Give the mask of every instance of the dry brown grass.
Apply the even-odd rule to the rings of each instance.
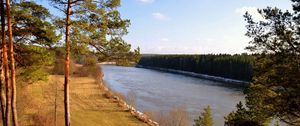
[[[106,126],[146,126],[146,124],[140,121],[130,114],[127,109],[119,106],[117,102],[107,98],[106,93],[103,88],[99,83],[102,79],[96,79],[92,77],[83,77],[73,76],[70,80],[70,97],[71,119],[72,126],[97,126],[101,125]],[[48,82],[40,82],[36,84],[28,85],[19,87],[18,102],[19,121],[21,126],[55,126],[57,123],[57,126],[64,126],[63,113],[63,79],[64,79],[62,75],[51,75]],[[101,77],[102,75],[99,73],[95,73],[95,76]]]
[[[186,107],[182,106],[178,106],[174,107],[170,110],[167,112],[160,111],[158,112],[148,111],[144,112],[146,115],[153,119],[161,125],[159,126],[188,126],[190,125],[189,120],[190,119],[188,111],[187,112]]]

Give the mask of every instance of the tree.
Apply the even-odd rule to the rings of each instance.
[[[5,89],[4,73],[3,68],[4,68],[3,65],[3,57],[2,59],[3,55],[2,57],[3,53],[2,50],[0,50],[1,54],[0,53],[1,57],[1,61],[0,59],[1,63],[0,64],[1,64],[0,73],[0,94],[1,100],[0,98],[1,102],[0,100],[1,106],[1,112],[2,120],[2,124],[3,126],[7,125],[5,123],[5,114],[6,104]]]
[[[10,0],[6,0],[6,9],[8,32],[9,55],[10,65],[10,79],[12,98],[11,96],[12,107],[11,105],[12,111],[12,121],[14,126],[18,126],[17,110],[16,107],[16,99],[17,95],[15,75],[15,68],[14,51],[13,39],[12,32],[12,18],[10,6]],[[8,121],[10,120],[5,120]]]
[[[107,53],[110,48],[107,48],[109,44],[108,44],[106,39],[107,35],[111,35],[110,37],[111,39],[116,38],[115,35],[119,38],[127,32],[128,21],[121,20],[120,15],[116,9],[116,7],[120,6],[120,0],[102,0],[104,1],[77,0],[73,1],[69,0],[66,2],[62,0],[52,0],[55,5],[55,7],[65,12],[67,18],[55,20],[58,27],[65,28],[65,49],[66,54],[65,61],[65,83],[64,81],[65,89],[65,119],[66,125],[70,125],[69,98],[69,83],[68,81],[70,72],[70,68],[69,66],[71,53],[76,53],[77,56],[83,53],[86,55],[93,53],[92,54],[102,54],[108,57],[111,56]]]
[[[32,2],[26,2],[14,3],[12,6],[12,11],[14,23],[12,27],[13,31],[14,45],[15,48],[16,66],[19,72],[17,77],[24,82],[31,83],[35,82],[39,80],[47,80],[48,73],[43,68],[52,64],[54,59],[53,46],[58,42],[61,37],[56,34],[56,29],[51,22],[51,15],[47,9],[42,6],[35,3],[31,1]]]
[[[1,82],[2,80],[1,87],[1,104],[2,120],[3,126],[7,126],[7,122],[8,118],[6,118],[10,116],[10,109],[9,92],[9,86],[8,79],[9,81],[8,72],[8,66],[7,49],[5,27],[5,15],[4,0],[1,0],[1,34],[2,46],[1,63]],[[4,73],[4,82],[2,79],[2,70]],[[5,96],[2,96],[3,93],[4,95],[4,91],[5,92]],[[3,89],[5,86],[5,91]]]
[[[237,110],[231,113],[225,117],[225,125],[228,126],[264,126],[264,124],[266,121],[267,120],[266,117],[261,116],[254,112],[258,112],[259,111],[252,110],[250,111],[245,108],[242,103],[243,102],[239,102],[236,106]],[[254,116],[257,115],[259,116]]]
[[[64,99],[65,117],[65,126],[70,126],[70,112],[69,95],[69,76],[70,68],[69,70],[70,64],[70,41],[69,43],[70,37],[70,24],[71,6],[71,0],[68,0],[67,6],[66,21],[66,29],[65,34],[66,40],[65,38],[66,49],[65,66],[65,72],[64,89]]]
[[[246,36],[251,37],[250,46],[246,49],[258,54],[255,59],[254,70],[254,75],[250,87],[245,91],[246,95],[246,112],[251,114],[251,118],[257,118],[256,123],[260,125],[267,123],[270,118],[278,118],[282,121],[290,125],[300,125],[300,73],[300,39],[299,16],[299,8],[300,0],[291,0],[295,3],[293,4],[294,12],[284,11],[277,8],[273,8],[269,7],[264,9],[259,9],[258,11],[264,18],[264,20],[258,22],[253,20],[250,14],[246,13],[245,18],[248,24],[246,25],[247,31]],[[232,114],[238,116],[238,114]],[[243,116],[248,116],[246,115],[240,115]]]
[[[14,2],[11,7],[9,1],[6,1],[6,10],[4,8],[4,1],[1,1],[1,25],[2,50],[3,54],[1,59],[4,67],[4,75],[6,86],[5,84],[6,92],[6,100],[3,105],[7,104],[5,110],[5,115],[1,117],[6,119],[3,121],[4,125],[10,125],[11,111],[12,108],[12,117],[13,125],[18,125],[17,113],[16,106],[16,81],[15,68],[19,67],[20,75],[32,81],[42,80],[41,79],[45,72],[41,72],[42,67],[47,64],[45,61],[49,62],[49,54],[46,50],[52,46],[57,40],[58,42],[58,37],[55,33],[55,27],[52,26],[47,19],[50,15],[47,9],[43,7],[32,2],[19,2],[21,3]],[[5,32],[5,11],[6,12],[7,30]],[[6,39],[8,37],[9,50],[7,50]],[[15,57],[17,57],[16,61],[17,65],[15,67]],[[9,66],[8,63],[8,59],[7,52],[9,55]],[[10,80],[9,77],[9,67],[10,69]]]
[[[63,20],[60,21],[64,24],[65,32],[65,56],[64,65],[65,63],[64,70],[64,77],[65,75],[64,82],[64,110],[65,126],[69,126],[71,125],[70,120],[70,112],[69,93],[69,85],[70,67],[70,40],[71,22],[71,16],[73,12],[71,11],[72,7],[76,6],[77,5],[83,5],[87,4],[86,1],[80,0],[70,1],[72,0],[67,0],[67,2],[66,2],[62,0],[52,0],[52,1],[57,9],[62,10],[66,15],[66,17],[63,22]],[[76,10],[73,11],[76,12]]]
[[[73,25],[71,40],[72,50],[73,54],[87,53],[87,52],[91,51],[95,53],[99,60],[104,61],[108,60],[117,62],[120,65],[128,65],[132,62],[135,62],[138,57],[139,53],[138,49],[131,51],[131,45],[125,42],[121,37],[128,33],[127,29],[130,25],[130,21],[126,19],[122,19],[120,14],[117,9],[120,5],[120,0],[105,0],[98,3],[92,2],[81,7],[85,9],[79,9],[76,11],[77,15]]]
[[[199,115],[198,119],[195,119],[194,122],[195,122],[194,126],[213,126],[213,119],[211,110],[210,106],[206,106],[208,107],[204,108],[204,112],[202,112],[200,116]]]
[[[120,0],[104,0],[99,2],[91,1],[85,1],[83,5],[83,3],[76,6],[76,8],[73,7],[73,13],[71,33],[70,39],[71,49],[71,53],[75,60],[80,60],[80,57],[85,55],[94,54],[97,56],[98,60],[105,61],[115,61],[122,65],[127,65],[132,62],[135,62],[139,55],[139,49],[131,50],[131,45],[124,41],[121,37],[128,33],[127,29],[130,25],[130,21],[126,19],[122,19],[120,14],[117,9],[120,5]],[[64,24],[64,19],[59,19],[55,22],[58,27],[62,28]]]

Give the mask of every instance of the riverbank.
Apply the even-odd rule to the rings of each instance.
[[[131,111],[124,107],[121,107],[119,102],[113,99],[105,97],[106,92],[97,79],[93,77],[86,77],[72,76],[70,79],[70,98],[71,118],[71,122],[73,126],[97,126],[101,125],[110,126],[147,126],[146,123],[141,121],[136,117],[130,113]],[[63,98],[63,89],[64,75],[49,75],[49,82],[40,82],[33,84],[29,85],[25,85],[19,86],[18,108],[20,125],[25,126],[33,125],[42,126],[64,126]]]
[[[249,82],[238,80],[231,79],[222,77],[213,76],[202,74],[191,72],[184,71],[171,69],[161,68],[156,67],[152,67],[140,65],[136,65],[137,68],[142,68],[156,70],[160,71],[167,72],[171,73],[184,75],[194,77],[208,80],[215,81],[223,83],[227,83],[234,84],[238,86],[245,87],[249,85]]]
[[[101,68],[101,64],[98,64],[98,68],[100,72],[99,75],[101,76],[96,80],[98,80],[98,84],[99,84],[101,89],[105,92],[104,95],[106,98],[114,100],[114,102],[118,103],[119,106],[129,111],[131,114],[132,115],[139,120],[149,125],[150,126],[159,126],[159,124],[150,118],[150,116],[142,112],[137,110],[134,106],[127,103],[126,103],[125,99],[126,99],[124,95],[118,92],[114,91],[104,82],[103,77],[104,76],[103,72]],[[131,97],[131,100],[135,100],[137,99],[132,99]],[[133,104],[135,104],[134,102]]]

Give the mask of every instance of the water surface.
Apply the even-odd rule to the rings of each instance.
[[[232,88],[232,86],[225,86],[230,84],[215,82],[187,76],[175,74],[152,70],[140,68],[130,67],[124,67],[109,65],[102,65],[102,69],[104,73],[104,79],[108,86],[112,89],[125,95],[130,91],[134,91],[137,96],[137,109],[141,111],[169,111],[172,107],[177,106],[185,106],[189,112],[191,116],[190,122],[199,115],[203,108],[209,105],[211,106],[214,118],[215,125],[219,126],[223,125],[224,120],[224,116],[228,114],[235,109],[236,103],[244,99],[241,89]]]

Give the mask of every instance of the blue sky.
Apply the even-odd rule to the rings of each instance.
[[[177,54],[197,54],[220,53],[226,53],[233,54],[247,52],[244,49],[248,44],[249,39],[243,35],[246,33],[245,22],[242,15],[248,10],[257,20],[263,20],[256,12],[256,8],[263,8],[267,6],[278,7],[284,9],[291,9],[291,4],[290,0],[121,0],[122,4],[119,9],[123,18],[131,20],[131,25],[129,29],[129,34],[123,38],[135,48],[139,46],[142,53]],[[57,14],[59,12],[48,6],[48,1],[38,0],[38,2],[50,8],[51,12]]]
[[[291,2],[288,0],[123,0],[121,8],[119,9],[123,17],[131,20],[131,26],[129,29],[129,34],[124,38],[135,47],[139,46],[142,53],[178,54],[196,54],[219,53],[226,53],[233,54],[247,52],[243,49],[247,46],[249,39],[243,35],[246,31],[243,16],[242,16],[246,10],[252,13],[257,20],[261,20],[261,18],[256,12],[256,8],[263,8],[267,6],[276,6],[283,9],[291,9]]]

